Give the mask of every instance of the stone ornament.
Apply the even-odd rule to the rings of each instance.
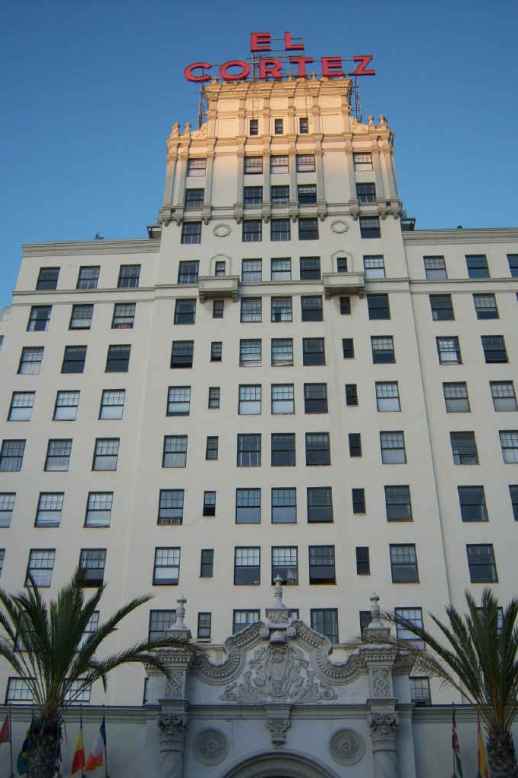
[[[353,765],[359,762],[364,756],[366,749],[364,738],[355,731],[351,729],[341,729],[334,733],[329,742],[329,748],[332,758],[339,764],[347,766]]]
[[[209,728],[199,732],[195,738],[193,746],[195,756],[201,762],[206,765],[217,765],[224,761],[228,753],[228,741],[224,733],[219,730],[213,728]]]
[[[162,714],[159,719],[158,724],[160,731],[162,742],[166,742],[183,741],[186,729],[188,724],[186,716],[173,714]]]
[[[386,740],[395,740],[399,726],[399,718],[397,712],[389,712],[385,713],[377,712],[370,714],[368,722],[372,741],[374,742]]]
[[[227,237],[231,232],[231,227],[225,224],[216,224],[213,229],[213,234],[217,237]]]
[[[346,232],[348,230],[348,226],[344,221],[340,220],[336,220],[331,223],[331,230],[336,233],[338,234],[342,234]]]
[[[392,689],[389,672],[384,669],[374,669],[371,676],[372,682],[372,691],[371,693],[374,698],[385,698],[392,697]]]
[[[272,718],[266,721],[266,729],[270,732],[272,745],[276,747],[284,745],[286,741],[288,731],[291,725],[290,719]]]

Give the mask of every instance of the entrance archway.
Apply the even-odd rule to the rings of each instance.
[[[269,753],[252,757],[245,760],[225,774],[224,778],[338,778],[337,774],[318,764],[315,760],[308,756],[294,753]]]

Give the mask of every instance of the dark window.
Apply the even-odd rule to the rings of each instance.
[[[249,122],[249,135],[252,136],[257,136],[259,133],[259,120],[257,119],[250,119]]]
[[[203,516],[212,517],[216,515],[216,491],[205,491],[203,499]]]
[[[315,156],[311,154],[296,154],[296,172],[315,172]]]
[[[371,337],[372,359],[374,364],[378,364],[395,363],[395,356],[394,345],[392,336],[376,336]]]
[[[500,335],[495,335],[493,336],[481,336],[482,347],[483,349],[486,363],[504,363],[508,361],[507,353],[505,344],[504,337]]]
[[[375,216],[369,217],[359,217],[359,222],[361,238],[365,239],[376,238],[380,238],[381,236],[379,217]]]
[[[300,218],[299,221],[299,240],[319,240],[319,235],[318,220],[315,218]]]
[[[263,158],[258,156],[253,157],[249,156],[244,158],[244,174],[249,175],[262,174],[263,170]]]
[[[85,518],[85,527],[93,527],[98,528],[105,527],[109,527],[111,523],[111,514],[113,503],[113,492],[91,492],[88,494]]]
[[[489,278],[489,272],[487,258],[485,255],[467,255],[466,260],[467,270],[469,278],[478,279],[485,278]]]
[[[404,432],[394,432],[380,432],[381,459],[383,464],[402,464],[406,463],[406,456]]]
[[[470,407],[467,386],[466,382],[452,382],[450,383],[443,383],[443,391],[445,402],[447,413],[460,412],[470,412]]]
[[[64,355],[61,371],[63,373],[82,373],[84,370],[87,350],[87,346],[65,346]]]
[[[306,117],[303,117],[299,118],[299,134],[308,134],[309,132],[309,125],[308,118]]]
[[[177,299],[175,303],[174,322],[175,325],[194,324],[195,322],[196,301],[193,299]]]
[[[271,466],[295,466],[296,462],[295,439],[295,434],[291,433],[272,433],[271,438]]]
[[[205,458],[209,461],[213,461],[218,459],[219,441],[219,436],[207,436],[206,443],[206,454]]]
[[[233,620],[232,633],[236,634],[242,631],[251,625],[257,623],[260,619],[260,610],[251,609],[247,610],[233,610]]]
[[[241,267],[241,282],[244,284],[254,284],[262,282],[262,259],[243,259]]]
[[[435,321],[454,320],[454,313],[451,295],[447,294],[434,294],[429,296],[432,315],[432,319]]]
[[[76,288],[79,289],[97,289],[100,272],[100,266],[84,266],[79,268],[79,271]]]
[[[271,232],[270,236],[272,241],[286,241],[291,239],[291,227],[289,219],[271,219]]]
[[[323,311],[322,296],[301,296],[301,315],[302,321],[323,321]]]
[[[27,331],[46,331],[50,320],[52,306],[41,306],[31,306],[29,319],[27,326]],[[94,306],[86,306],[90,308]]]
[[[206,158],[189,158],[187,166],[187,177],[201,177],[205,176],[206,170]]]
[[[311,609],[310,613],[312,629],[326,637],[332,644],[338,644],[338,613],[336,608],[326,608],[324,609]]]
[[[120,441],[118,438],[97,438],[95,442],[93,464],[92,469],[99,471],[117,470],[118,457]]]
[[[178,267],[178,272],[177,283],[180,285],[198,284],[199,270],[199,261],[180,261]]]
[[[510,494],[513,513],[514,519],[518,522],[518,485],[510,485],[509,488]],[[1,507],[0,510],[1,512]]]
[[[466,546],[470,576],[471,583],[494,583],[498,581],[493,545],[491,544],[472,544]]]
[[[351,301],[350,297],[339,297],[339,309],[341,315],[351,315]]]
[[[200,577],[207,578],[212,578],[214,574],[214,549],[201,549],[200,568]]]
[[[263,186],[244,186],[244,207],[261,207],[263,200]]]
[[[327,384],[323,383],[319,384],[315,383],[316,384],[304,384],[305,413],[309,414],[316,413],[328,413]]]
[[[309,546],[309,584],[336,584],[335,563],[335,548],[331,545],[325,545],[321,546]]]
[[[349,455],[352,457],[362,457],[361,433],[348,433]]]
[[[303,338],[303,365],[325,365],[325,349],[324,338]]]
[[[385,486],[385,495],[386,513],[387,521],[412,521],[412,509],[410,491],[409,485],[399,485],[397,486]]]
[[[131,348],[130,345],[110,345],[108,348],[107,358],[105,372],[128,372],[129,367],[130,353]]]
[[[240,322],[262,322],[262,297],[242,297],[241,301]]]
[[[35,522],[35,526],[42,527],[59,527],[61,522],[64,498],[64,493],[40,493],[39,497]]]
[[[118,288],[139,288],[139,282],[141,267],[140,265],[121,265],[120,267],[118,281]]]
[[[260,547],[236,547],[234,561],[234,585],[260,585]]]
[[[226,264],[225,260],[220,260],[215,262],[214,271],[215,276],[217,277],[221,277],[226,275]]]
[[[392,579],[392,583],[415,583],[419,582],[416,552],[415,544],[390,544],[390,556]]]
[[[362,488],[352,488],[352,498],[353,514],[362,514],[366,513],[366,509],[365,490]]]
[[[52,575],[55,559],[55,549],[32,549],[29,553],[29,558],[25,585],[33,584],[39,588],[51,586]]]
[[[174,386],[168,388],[167,405],[167,416],[180,416],[189,415],[190,411],[191,390],[191,386]]]
[[[464,432],[450,432],[450,439],[454,464],[461,465],[475,465],[479,463],[477,449],[474,432],[462,431]]]
[[[99,415],[99,419],[105,419],[115,420],[122,419],[124,410],[125,400],[125,390],[103,390],[101,398],[100,410]]]
[[[242,467],[261,466],[261,434],[238,434],[237,439],[237,466]]]
[[[425,256],[423,259],[424,262],[425,276],[427,280],[447,280],[447,274],[444,256]]]
[[[272,556],[271,560],[272,564],[271,577],[272,584],[275,584],[277,578],[280,578],[285,585],[298,585],[298,550],[296,546],[272,547]]]
[[[359,404],[357,386],[356,384],[346,384],[345,388],[346,406],[356,406]]]
[[[491,393],[495,411],[514,411],[518,409],[513,381],[491,381],[490,384]]]
[[[518,430],[502,430],[499,432],[503,461],[506,463],[518,463]]]
[[[343,338],[342,341],[342,350],[344,358],[354,358],[354,342],[353,338]]]
[[[301,280],[318,280],[321,278],[320,257],[300,257],[300,276]]]
[[[270,170],[272,174],[289,173],[289,157],[286,155],[272,155],[270,159]]]
[[[167,638],[169,631],[175,623],[176,619],[176,610],[151,610],[149,614],[149,624],[148,637],[149,641],[159,641]]]
[[[297,186],[298,202],[300,206],[307,205],[311,205],[316,204],[317,200],[317,189],[316,184],[306,184]]]
[[[336,268],[338,273],[347,273],[348,271],[348,261],[346,257],[338,257],[336,261],[337,268],[336,266]]]
[[[422,706],[431,705],[431,700],[430,681],[428,677],[422,676],[409,677],[410,683],[411,702],[415,705]]]
[[[183,522],[184,500],[184,489],[161,489],[159,497],[158,525],[181,525]]]
[[[385,272],[384,255],[368,255],[363,257],[365,279],[374,279],[385,278]]]
[[[134,325],[136,306],[135,302],[127,304],[123,303],[116,303],[114,307],[112,322],[112,329],[132,329]]]
[[[283,119],[281,118],[275,118],[274,121],[274,134],[278,135],[279,134],[283,134]]]
[[[474,305],[477,319],[495,319],[499,318],[495,295],[487,293],[485,294],[474,294],[473,297]]]
[[[188,435],[169,435],[164,437],[163,450],[162,467],[167,468],[185,468],[187,463]]]
[[[439,361],[440,364],[461,364],[462,359],[459,341],[458,337],[440,337],[436,338]]]
[[[391,317],[390,313],[389,298],[388,294],[372,294],[367,296],[368,309],[369,315],[369,319],[373,320],[376,319],[390,319]]]
[[[296,488],[272,488],[271,493],[272,512],[271,517],[272,524],[291,523],[296,523],[297,517]]]
[[[222,362],[222,341],[215,341],[211,342],[210,355],[210,362]]]
[[[289,366],[293,365],[293,338],[272,338],[271,343],[271,366]]]
[[[360,633],[362,640],[364,637],[364,631],[370,624],[372,619],[372,615],[370,610],[359,610],[359,615]]]
[[[292,321],[292,297],[271,297],[271,318],[272,322]]]
[[[72,311],[69,325],[69,329],[90,329],[93,316],[93,310],[94,306],[90,304],[85,305],[82,304],[78,305],[72,305]]]
[[[487,506],[486,506],[484,490],[483,486],[458,486],[458,491],[461,514],[462,521],[467,522],[488,522]]]
[[[172,341],[171,362],[170,364],[171,368],[192,368],[193,362],[193,355],[194,341]]]
[[[181,244],[200,244],[201,242],[202,222],[183,222],[182,226],[181,239]]]
[[[211,612],[198,612],[197,633],[197,640],[211,640]]]
[[[372,164],[372,157],[371,152],[353,152],[353,159],[354,169],[357,171],[369,171],[373,169]]]
[[[80,556],[79,567],[83,577],[82,586],[87,587],[95,587],[102,586],[104,579],[104,573],[106,561],[106,549],[81,549]]]
[[[272,206],[281,206],[289,204],[289,185],[273,185],[270,189],[271,200]]]
[[[511,277],[518,277],[518,254],[509,254],[507,255]]]
[[[204,199],[204,188],[187,188],[185,191],[185,202],[184,200],[186,210],[195,209],[200,209],[203,207]]]
[[[325,432],[320,433],[306,433],[305,437],[306,451],[306,465],[330,465],[330,448],[329,433]]]
[[[307,487],[307,513],[308,523],[329,523],[333,522],[332,491],[331,487]]]
[[[356,570],[358,575],[370,575],[370,564],[369,547],[361,546],[356,548]]]
[[[373,203],[376,201],[376,190],[375,183],[369,182],[363,183],[356,183],[356,192],[357,198],[360,204],[364,204]]]
[[[18,370],[18,374],[28,374],[35,375],[40,373],[41,365],[43,359],[44,349],[43,347],[26,347],[22,349]]]
[[[48,268],[40,268],[36,286],[36,290],[53,290],[57,288],[58,280],[60,269],[59,267],[50,267]]]
[[[153,585],[177,585],[179,581],[180,563],[180,559],[181,549],[177,547],[164,547],[155,549],[155,555],[153,577]]]
[[[46,458],[44,468],[45,471],[69,471],[70,459],[72,448],[72,439],[50,439],[48,443]]]
[[[8,415],[8,421],[31,421],[33,406],[34,404],[35,392],[13,392],[12,395]]]
[[[224,299],[213,299],[212,317],[216,319],[222,319],[224,316]]]
[[[261,490],[258,488],[240,488],[236,490],[236,499],[235,520],[237,524],[260,524],[261,520]]]

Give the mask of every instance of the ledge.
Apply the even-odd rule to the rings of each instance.
[[[324,273],[322,278],[326,298],[339,295],[345,295],[356,294],[363,295],[365,287],[364,272],[350,273]]]
[[[200,276],[198,280],[198,288],[199,298],[202,302],[208,299],[230,298],[236,300],[239,294],[239,276]]]
[[[39,256],[60,256],[89,254],[156,253],[160,251],[160,240],[156,239],[142,238],[143,239],[76,241],[22,244],[22,257]]]

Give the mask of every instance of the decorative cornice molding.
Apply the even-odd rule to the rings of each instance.
[[[57,256],[97,254],[159,253],[161,240],[143,238],[141,239],[80,241],[22,244],[22,257]]]
[[[437,245],[449,243],[489,243],[493,242],[497,243],[514,241],[518,241],[518,227],[508,227],[503,228],[478,228],[456,229],[452,228],[436,229],[428,229],[408,231],[402,231],[402,237],[405,243],[422,243],[424,244],[432,242]]]

